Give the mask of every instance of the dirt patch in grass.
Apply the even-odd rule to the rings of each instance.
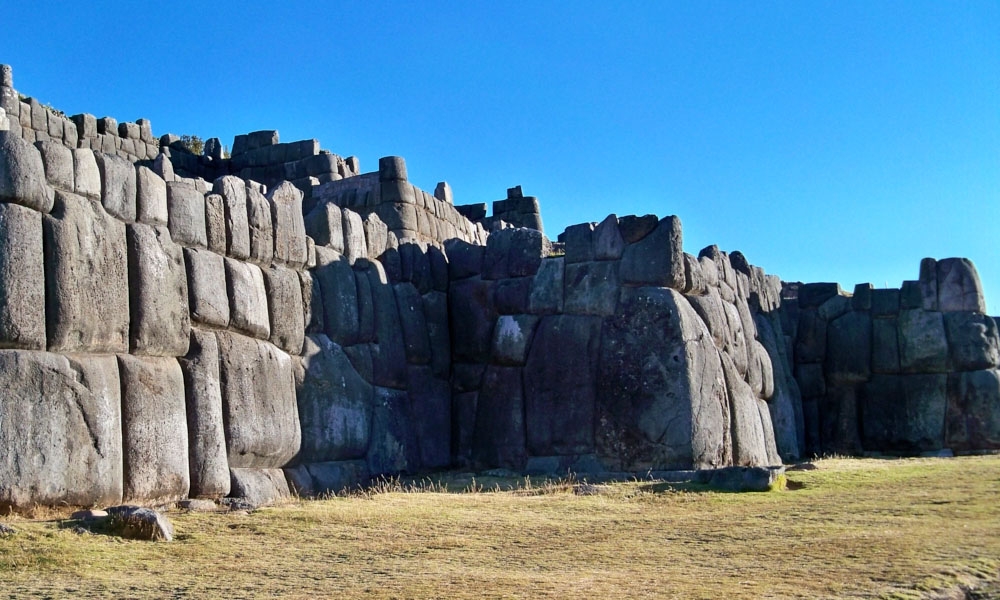
[[[815,469],[789,472],[786,492],[733,494],[651,481],[595,485],[580,481],[540,483],[498,478],[471,484],[466,475],[426,483],[420,492],[406,492],[404,484],[384,486],[379,492],[303,502],[242,515],[169,512],[178,537],[171,543],[140,542],[79,533],[51,513],[3,519],[19,533],[0,539],[0,597],[241,598],[277,596],[295,598],[339,597],[454,598],[513,597],[816,598],[927,598],[1000,580],[1000,456],[946,459],[866,460],[841,459],[817,461]]]

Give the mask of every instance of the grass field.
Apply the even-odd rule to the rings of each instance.
[[[356,597],[761,598],[930,598],[958,592],[961,586],[988,587],[1000,580],[1000,456],[945,459],[872,460],[832,459],[817,461],[815,470],[789,471],[787,492],[731,494],[645,482],[592,486],[570,481],[545,484],[478,481],[471,492],[468,480],[453,478],[433,491],[381,491],[319,501],[303,501],[246,514],[169,512],[178,536],[172,543],[141,542],[73,532],[73,524],[46,512],[2,519],[19,533],[0,539],[0,597],[241,598],[280,596],[298,598]]]

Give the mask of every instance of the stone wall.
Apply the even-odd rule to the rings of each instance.
[[[798,391],[784,347],[781,321],[776,311],[780,302],[780,281],[747,264],[740,253],[730,256],[710,246],[697,258],[683,252],[679,218],[610,216],[599,224],[581,224],[565,230],[565,255],[552,256],[549,242],[538,230],[505,228],[490,235],[485,248],[456,240],[446,243],[450,276],[449,303],[452,335],[453,451],[457,462],[482,467],[505,467],[545,472],[630,471],[712,468],[733,465],[769,465],[800,457],[801,413]]]
[[[802,392],[809,452],[822,453],[884,452],[906,454],[944,451],[963,452],[1000,447],[1000,337],[995,319],[986,315],[981,283],[974,266],[968,259],[951,258],[938,261],[928,258],[921,262],[919,280],[904,282],[900,289],[873,289],[870,284],[857,285],[853,294],[844,293],[837,284],[825,283],[785,286],[784,319],[794,333],[795,374]]]

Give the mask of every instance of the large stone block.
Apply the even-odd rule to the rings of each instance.
[[[274,247],[274,260],[294,268],[301,268],[307,262],[306,234],[302,209],[302,192],[289,182],[285,181],[270,190],[267,197],[271,205]]]
[[[506,366],[521,366],[525,364],[539,318],[533,315],[505,315],[499,317],[494,328],[491,357],[491,363]]]
[[[565,286],[564,311],[569,314],[607,316],[614,314],[616,308],[621,287],[619,276],[619,263],[615,261],[603,261],[601,262],[581,262],[574,264],[567,264],[565,268]]]
[[[44,350],[46,345],[45,300],[45,274],[43,262],[43,248],[42,215],[36,211],[19,205],[0,203],[0,348],[17,348],[33,350]]]
[[[448,272],[451,280],[458,280],[479,275],[482,271],[485,247],[480,245],[472,244],[456,238],[445,241],[445,249],[448,260]]]
[[[129,340],[129,289],[127,260],[126,225],[111,217],[97,204],[80,196],[59,192],[52,214],[45,216],[43,222],[44,245],[49,254],[45,264],[45,308],[49,349],[54,351],[106,353],[127,352]]]
[[[565,246],[565,259],[567,264],[571,264],[585,262],[589,262],[595,260],[593,239],[594,229],[594,223],[583,223],[569,226],[560,237]]]
[[[945,445],[953,450],[966,451],[973,450],[1000,449],[1000,372],[993,369],[950,374],[948,380],[948,395],[947,424]]]
[[[421,296],[413,285],[409,283],[400,283],[393,286],[396,300],[407,362],[411,364],[426,365],[430,363],[432,354],[427,324],[423,308],[423,302]]]
[[[222,198],[226,244],[225,253],[231,257],[242,260],[248,259],[250,255],[250,235],[248,221],[248,215],[249,207],[247,195],[247,184],[236,176],[223,176],[213,181],[213,193],[218,194]]]
[[[970,371],[992,369],[1000,365],[1000,336],[995,319],[980,313],[968,312],[954,312],[943,315],[950,352],[951,369],[959,371]]]
[[[602,321],[601,317],[560,315],[543,317],[531,343],[524,372],[524,391],[527,446],[530,454],[537,456],[586,454],[594,451],[594,441],[597,376]]]
[[[942,373],[947,371],[949,354],[943,316],[942,313],[926,311],[919,309],[900,310],[897,324],[901,370],[906,373]]]
[[[612,213],[596,226],[593,233],[594,253],[595,260],[617,260],[621,258],[625,248],[625,242],[620,232],[618,218]]]
[[[982,287],[978,273],[971,260],[963,258],[951,258],[937,261],[936,266],[938,305],[941,312],[966,311],[983,314],[987,311]]]
[[[208,249],[220,255],[225,255],[227,246],[226,231],[225,202],[222,196],[217,194],[212,193],[205,196],[206,225],[206,239]]]
[[[828,385],[826,396],[819,399],[818,421],[820,448],[823,453],[838,454],[855,454],[861,451],[862,445],[859,429],[859,402],[857,385],[849,384],[845,385]]]
[[[167,196],[167,184],[159,175],[146,166],[136,166],[137,220],[140,222],[155,225],[168,225],[169,219]]]
[[[127,233],[130,301],[130,348],[133,353],[157,356],[183,356],[188,352],[190,322],[187,280],[184,257],[181,247],[173,242],[166,228],[136,223],[127,226]]]
[[[3,350],[0,356],[0,424],[0,508],[18,507],[29,508],[36,505],[106,505],[120,503],[122,496],[122,450],[121,403],[116,357],[69,357],[43,352]]]
[[[316,245],[327,246],[340,253],[344,253],[343,213],[337,205],[331,202],[327,202],[319,205],[308,214],[305,219],[306,233],[315,240]]]
[[[429,366],[411,365],[407,368],[407,380],[410,411],[419,460],[420,469],[446,469],[451,463],[451,391],[447,380],[436,377]]]
[[[211,326],[223,328],[228,327],[230,320],[230,308],[227,290],[225,265],[223,256],[207,250],[186,247],[183,251],[187,270],[189,309],[191,320]]]
[[[669,216],[660,220],[654,230],[637,242],[629,244],[623,251],[620,274],[623,282],[630,285],[645,285],[665,287],[683,291],[686,282],[682,241],[682,231],[680,219],[675,216]]]
[[[214,333],[192,329],[189,353],[186,357],[178,359],[183,374],[187,413],[187,426],[189,445],[190,497],[215,498],[226,496],[230,491],[230,481],[226,449],[219,364],[219,353],[217,340]]]
[[[565,299],[564,286],[565,275],[564,258],[550,258],[543,260],[534,278],[529,296],[529,311],[533,314],[557,314],[563,312]]]
[[[246,199],[246,210],[249,235],[249,260],[257,265],[266,267],[271,263],[274,253],[273,227],[270,204],[267,198],[254,187],[249,185],[245,187]],[[234,217],[233,230],[233,241],[237,238],[239,225]],[[227,207],[227,235],[229,231],[229,212]],[[235,242],[231,241],[230,254],[234,253],[233,246]],[[234,205],[233,210],[237,210]]]
[[[73,150],[74,180],[74,193],[99,201],[101,194],[101,184],[100,171],[93,151],[88,148],[78,148]]]
[[[0,131],[0,201],[19,204],[47,214],[53,209],[53,191],[46,183],[44,166],[39,151],[28,142],[9,131]]]
[[[486,363],[489,359],[494,323],[497,315],[492,302],[493,292],[493,282],[483,281],[476,278],[453,282],[449,295],[449,314],[452,332],[463,331],[462,335],[453,337],[452,341],[453,357],[459,361]]]
[[[767,442],[755,393],[749,385],[741,378],[729,356],[723,352],[720,356],[724,374],[729,403],[732,446],[732,462],[738,466],[766,466],[769,462]]]
[[[896,316],[891,318],[877,318],[872,320],[872,372],[877,373],[891,374],[900,372],[900,362],[898,336],[898,325]]]
[[[231,468],[230,473],[231,488],[230,497],[240,498],[254,508],[277,504],[291,499],[291,493],[283,470],[267,468]]]
[[[54,187],[70,192],[74,192],[74,171],[72,150],[60,142],[52,141],[35,142],[40,152],[44,168],[46,180]]]
[[[304,462],[336,461],[363,458],[368,451],[374,407],[374,389],[357,372],[341,347],[322,334],[306,338],[302,356],[303,378],[297,385],[298,410],[302,429],[302,444],[300,460]]]
[[[799,315],[798,325],[794,351],[796,363],[812,363],[823,362],[827,346],[826,340],[827,330],[827,322],[818,315],[816,310],[802,310]]]
[[[787,461],[800,459],[804,452],[804,443],[802,427],[802,412],[800,391],[791,371],[791,365],[780,338],[780,318],[773,313],[769,315],[758,313],[755,317],[760,343],[767,355],[772,366],[773,380],[773,392],[769,397],[768,408],[774,432],[776,448],[781,458]]]
[[[371,347],[373,366],[373,383],[378,386],[397,389],[406,389],[406,353],[402,325],[393,287],[387,284],[384,274],[378,267],[378,263],[372,263],[365,272],[371,290],[375,321],[375,343]]]
[[[388,388],[376,387],[374,391],[374,410],[370,446],[367,458],[369,469],[372,476],[396,474],[407,471],[416,471],[419,467],[419,453],[410,412],[410,404],[407,392]]]
[[[95,156],[100,174],[102,191],[101,200],[105,210],[111,215],[126,222],[134,222],[136,217],[136,172],[133,164],[128,160],[116,155],[97,152]]]
[[[241,262],[228,257],[224,259],[228,294],[230,306],[230,325],[232,329],[260,339],[268,339],[270,335],[270,326],[266,288],[261,270],[257,265]]]
[[[323,301],[320,310],[324,311],[325,330],[330,339],[341,345],[352,345],[360,341],[359,332],[360,323],[359,308],[359,287],[355,274],[346,257],[323,247],[317,247],[317,266],[312,272],[314,278],[318,283]],[[368,291],[367,278],[364,279],[365,291]],[[371,308],[370,297],[366,308]]]
[[[522,372],[520,368],[489,366],[486,370],[476,406],[475,432],[473,437],[472,457],[474,462],[482,466],[515,468],[519,469],[523,467],[527,458],[523,386],[522,385]]]
[[[344,238],[344,254],[352,265],[358,259],[368,258],[363,219],[359,214],[353,211],[345,209],[342,212],[343,219],[342,223]]]
[[[539,230],[524,228],[509,228],[492,233],[488,238],[483,261],[482,279],[504,279],[510,277],[532,276],[536,274],[544,257],[548,255],[552,245]]]
[[[947,407],[947,374],[912,374],[908,375],[875,375],[862,389],[861,406],[862,442],[865,447],[884,451],[919,452],[941,449],[944,444],[945,418]]]
[[[442,377],[447,377],[449,373],[451,364],[451,346],[448,310],[448,297],[445,292],[437,291],[432,291],[423,295],[422,300],[424,315],[427,326],[427,335],[430,343],[431,359],[431,365],[435,374]]]
[[[301,436],[291,358],[270,343],[227,332],[218,332],[219,360],[229,466],[233,468],[272,468],[286,466],[300,451]]]
[[[169,230],[172,238],[179,244],[207,249],[207,232],[205,202],[204,195],[188,182],[167,182],[167,198]]]
[[[837,384],[859,383],[867,380],[871,374],[872,340],[872,320],[868,312],[850,311],[831,322],[827,329],[827,348],[825,360],[826,376],[828,380]]]
[[[718,351],[702,321],[679,293],[665,288],[638,288],[624,292],[616,315],[605,321],[597,380],[597,453],[610,467],[627,470],[711,468],[731,463],[726,384]]]
[[[263,272],[267,296],[267,305],[270,321],[270,341],[280,348],[292,354],[299,354],[302,350],[305,325],[303,318],[301,288],[299,278],[296,272],[289,268],[273,265]]]
[[[188,436],[183,372],[175,358],[118,355],[118,360],[121,379],[122,411],[122,432],[124,463],[124,500],[129,501],[153,501],[163,503],[181,499],[188,495],[190,487]]]

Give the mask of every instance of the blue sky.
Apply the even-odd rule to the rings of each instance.
[[[457,203],[487,202],[504,197],[506,188],[517,184],[540,199],[547,233],[553,238],[569,224],[601,220],[608,214],[678,214],[684,224],[685,250],[694,254],[708,244],[743,252],[750,261],[787,280],[838,281],[850,290],[857,281],[892,287],[916,277],[921,257],[968,256],[979,266],[991,315],[1000,310],[1000,2],[439,2],[246,2],[235,3],[16,2],[4,7],[0,62],[12,64],[17,89],[67,112],[151,119],[154,132],[219,137],[229,146],[235,134],[259,129],[279,129],[283,142],[315,137],[331,152],[359,156],[363,171],[375,169],[378,157],[393,154],[406,157],[411,180],[430,191],[438,180],[450,181]]]

